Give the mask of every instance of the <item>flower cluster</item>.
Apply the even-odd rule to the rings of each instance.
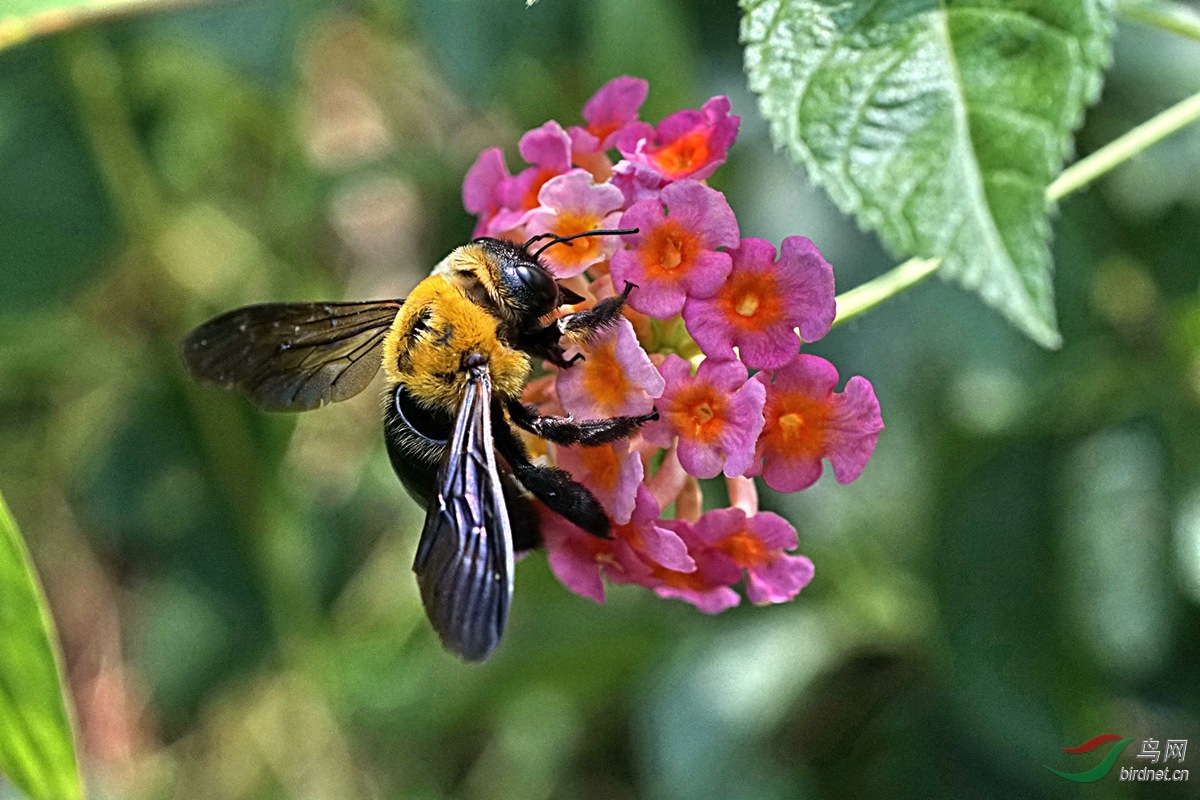
[[[583,238],[545,251],[543,261],[589,305],[634,284],[623,319],[583,348],[584,360],[529,383],[526,399],[581,419],[660,412],[631,439],[596,447],[551,447],[546,456],[590,489],[612,517],[612,537],[594,537],[541,507],[541,526],[552,570],[569,589],[600,602],[605,582],[638,584],[713,614],[740,603],[739,582],[756,605],[793,599],[814,575],[809,558],[788,553],[798,545],[795,528],[776,514],[759,511],[754,475],[776,491],[800,491],[817,481],[826,458],[838,483],[848,483],[862,472],[883,426],[871,383],[855,376],[837,393],[838,373],[830,362],[799,349],[829,332],[835,313],[833,270],[810,240],[788,236],[778,248],[759,238],[741,238],[737,221],[724,196],[704,182],[726,159],[740,122],[724,96],[710,99],[701,109],[678,111],[654,126],[637,118],[649,88],[645,81],[621,76],[602,87],[583,107],[584,125],[565,128],[552,120],[522,136],[518,151],[529,166],[512,175],[498,147],[482,153],[466,177],[463,204],[479,218],[475,234],[522,241],[542,233],[566,236],[598,229],[638,229],[635,234]],[[730,506],[704,511],[701,480],[726,476]]]

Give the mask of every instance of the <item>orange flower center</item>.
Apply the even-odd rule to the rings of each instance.
[[[709,158],[709,132],[704,128],[697,128],[655,152],[650,158],[660,170],[670,177],[677,177],[692,172]]]
[[[565,266],[575,266],[597,260],[601,247],[601,237],[584,237],[573,241],[568,245],[559,245],[547,250],[546,255],[552,257],[554,261]],[[591,231],[598,229],[601,218],[593,214],[564,211],[556,216],[551,232],[561,237]]]
[[[612,338],[597,344],[580,367],[583,371],[583,386],[586,393],[607,415],[614,415],[623,404],[633,388],[615,353],[616,339]]]
[[[652,231],[640,251],[643,264],[649,276],[661,278],[674,277],[690,268],[694,259],[694,252],[699,249],[696,240],[696,235],[668,219],[663,225]]]
[[[737,564],[744,567],[754,567],[766,565],[770,560],[770,554],[766,547],[761,540],[744,531],[740,531],[722,539],[717,545],[717,549],[729,556]]]
[[[736,313],[744,317],[749,317],[754,315],[759,307],[760,301],[757,295],[753,294],[746,294],[739,299],[735,307]]]
[[[653,576],[672,588],[702,591],[713,588],[704,578],[698,570],[688,573],[679,572],[659,566],[652,566],[652,572]]]
[[[785,312],[784,303],[777,290],[774,276],[742,271],[733,273],[718,294],[719,306],[727,320],[739,329],[761,330],[776,324],[783,319]]]
[[[667,415],[682,438],[703,443],[717,441],[725,428],[726,399],[716,394],[709,385],[700,384],[682,389],[673,402]]]
[[[581,447],[578,452],[581,463],[585,471],[597,485],[609,490],[615,487],[618,479],[618,465],[616,456],[611,446],[606,445],[593,447]]]
[[[830,410],[828,403],[815,400],[797,392],[780,395],[769,403],[766,414],[767,424],[763,434],[769,444],[775,449],[791,456],[821,457],[825,450],[826,431],[829,422]]]

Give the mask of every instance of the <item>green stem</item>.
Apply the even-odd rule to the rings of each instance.
[[[1155,116],[1064,170],[1046,189],[1047,203],[1053,203],[1084,187],[1161,140],[1200,119],[1200,91]],[[854,318],[919,283],[937,270],[941,263],[939,258],[924,259],[913,258],[884,274],[837,297],[837,316],[834,322],[835,327]]]
[[[1200,15],[1193,9],[1180,3],[1163,0],[1120,0],[1118,5],[1122,15],[1131,20],[1165,30],[1169,32],[1200,40]]]
[[[1079,189],[1161,140],[1200,119],[1200,93],[1196,93],[1157,115],[1064,170],[1047,189],[1046,195],[1049,202],[1054,202]]]
[[[925,259],[913,258],[882,275],[836,297],[837,314],[834,323],[835,327],[851,320],[880,304],[891,297],[916,285],[934,273],[941,264],[941,258]]]

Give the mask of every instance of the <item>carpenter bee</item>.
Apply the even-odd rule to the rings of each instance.
[[[219,316],[195,328],[183,341],[183,360],[196,379],[241,392],[262,409],[299,412],[346,399],[365,390],[382,363],[387,379],[383,425],[390,461],[403,486],[428,509],[413,565],[427,615],[446,648],[467,661],[483,661],[493,652],[503,635],[511,600],[514,552],[535,548],[541,541],[531,497],[595,536],[608,536],[609,520],[596,498],[565,471],[533,462],[514,425],[553,443],[596,445],[626,437],[658,413],[598,420],[545,416],[519,399],[536,357],[567,369],[582,355],[567,359],[564,350],[583,344],[617,320],[631,288],[586,310],[554,317],[556,310],[584,299],[558,283],[539,257],[544,250],[582,236],[629,234],[637,230],[596,230],[565,237],[543,234],[522,244],[482,237],[453,250],[405,299],[355,303],[277,303],[247,306]],[[548,238],[535,252],[530,247]]]

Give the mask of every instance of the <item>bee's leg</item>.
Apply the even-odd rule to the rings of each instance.
[[[512,400],[506,406],[513,423],[543,439],[562,445],[581,444],[587,446],[600,445],[628,437],[646,422],[658,419],[659,415],[656,408],[646,415],[632,416],[620,416],[607,419],[577,420],[571,417],[544,416],[539,414],[535,407]]]
[[[566,315],[556,322],[561,334],[561,339],[565,340],[568,346],[584,344],[591,340],[595,335],[615,323],[619,318],[623,307],[629,295],[636,285],[626,281],[624,289],[620,295],[602,300],[589,309]]]
[[[549,361],[555,366],[563,369],[568,368],[583,358],[582,353],[577,353],[570,359],[566,359],[564,355],[564,348],[561,343],[562,333],[557,320],[541,328],[531,332],[520,334],[517,338],[516,344],[519,349],[536,357]]]
[[[628,296],[636,285],[627,282],[621,295],[602,300],[589,309],[565,315],[541,328],[518,336],[517,348],[547,360],[559,368],[568,368],[584,356],[580,353],[567,360],[563,354],[567,347],[583,345],[617,321]]]
[[[504,472],[501,476],[502,489],[508,514],[513,543],[514,552],[520,553],[538,548],[543,544],[537,516],[527,495],[512,473]]]
[[[607,538],[610,528],[609,520],[603,508],[591,492],[572,478],[569,473],[557,468],[532,464],[524,445],[499,413],[493,417],[493,438],[497,451],[508,463],[516,477],[525,488],[553,511],[587,532],[598,537]]]

